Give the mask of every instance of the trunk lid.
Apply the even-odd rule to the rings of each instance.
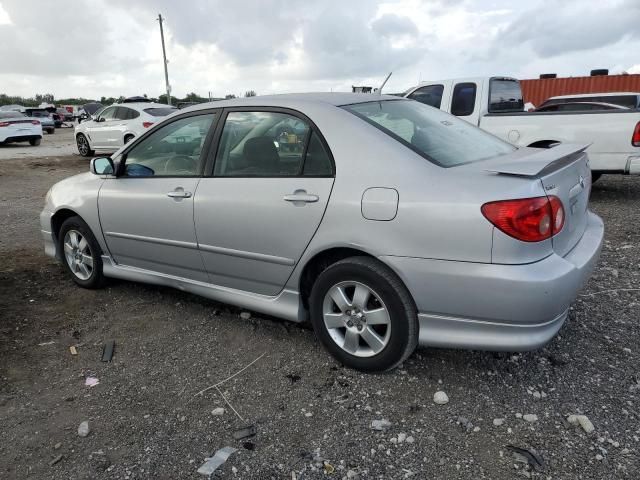
[[[563,205],[565,216],[564,225],[561,231],[552,238],[553,251],[561,256],[565,255],[573,248],[583,235],[588,219],[587,210],[591,186],[591,172],[589,167],[587,155],[584,151],[589,145],[580,145],[562,144],[553,148],[547,149],[526,149],[533,152],[529,155],[525,155],[517,159],[499,159],[490,160],[484,170],[504,175],[539,178],[547,196],[555,195],[560,199]]]

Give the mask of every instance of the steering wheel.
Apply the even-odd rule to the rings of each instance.
[[[173,174],[179,172],[183,172],[194,173],[197,168],[197,161],[190,157],[186,155],[176,155],[167,160],[164,167],[164,174]]]

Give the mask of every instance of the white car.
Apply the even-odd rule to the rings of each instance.
[[[34,118],[28,117],[22,113],[17,111],[0,111],[0,144],[20,142],[24,142],[28,141],[32,146],[39,146],[43,135],[42,126],[39,120]]]
[[[99,111],[90,119],[79,124],[75,129],[75,137],[79,153],[83,156],[93,156],[95,151],[108,152],[114,152],[127,143],[142,134],[150,127],[164,117],[177,111],[177,108],[163,104],[148,102],[114,104]]]

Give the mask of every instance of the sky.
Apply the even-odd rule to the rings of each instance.
[[[556,73],[560,76],[581,76],[596,68],[608,68],[611,73],[640,73],[640,0],[315,0],[55,0],[0,0],[0,93],[25,96],[51,92],[56,98],[147,95],[156,96],[165,92],[161,45],[157,17],[160,12],[165,19],[165,37],[172,94],[180,98],[193,91],[203,96],[243,95],[249,89],[261,94],[312,91],[350,91],[352,85],[379,86],[388,72],[394,71],[384,91],[401,92],[421,81],[473,76],[506,75],[518,78],[537,78],[540,73]]]

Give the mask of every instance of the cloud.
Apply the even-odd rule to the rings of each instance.
[[[403,36],[406,35],[413,37],[417,37],[419,33],[416,24],[409,18],[405,16],[401,16],[387,13],[375,20],[372,24],[372,28],[373,32],[380,36],[385,37]]]

